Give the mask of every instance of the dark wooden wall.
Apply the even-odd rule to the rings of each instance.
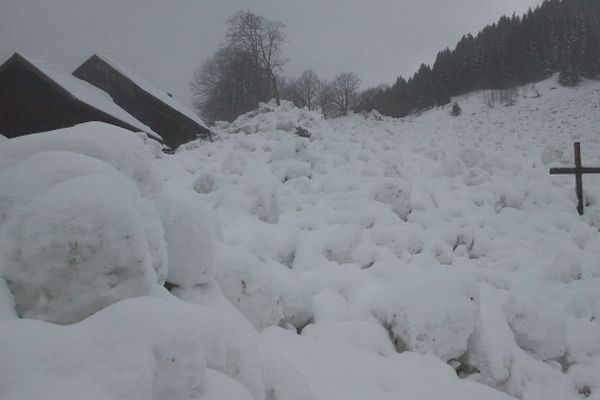
[[[161,135],[164,141],[170,148],[175,149],[182,144],[194,140],[199,136],[209,136],[210,132],[199,125],[141,89],[135,84],[98,57],[93,56],[75,71],[73,75],[92,84],[109,93],[115,102],[129,113]]]
[[[0,75],[0,131],[5,136],[10,138],[37,132],[41,132],[73,126],[84,122],[95,121],[107,122],[128,129],[132,129],[120,121],[71,99],[35,73],[20,63],[15,62],[7,66]]]

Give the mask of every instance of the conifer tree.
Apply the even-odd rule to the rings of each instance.
[[[501,17],[498,22],[485,27],[475,36],[468,34],[461,38],[453,50],[447,49],[440,51],[432,68],[423,64],[410,80],[399,80],[388,89],[370,97],[366,110],[375,109],[386,115],[404,116],[414,111],[449,103],[450,97],[476,90],[499,89],[509,90],[515,86],[544,79],[559,71],[559,83],[572,86],[577,84],[581,78],[600,78],[600,0],[547,0],[539,6],[520,17],[516,15]]]

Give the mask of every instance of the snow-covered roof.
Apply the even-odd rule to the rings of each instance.
[[[88,83],[73,76],[59,73],[53,70],[43,62],[23,55],[19,53],[16,56],[22,59],[41,74],[61,88],[69,95],[73,98],[115,118],[137,129],[162,142],[162,137],[146,125],[118,106],[106,92]]]
[[[187,107],[182,104],[162,90],[156,87],[124,66],[107,57],[96,54],[95,56],[107,64],[145,92],[196,123],[206,129],[209,129],[202,119]]]

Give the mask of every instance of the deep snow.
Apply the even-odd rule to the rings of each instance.
[[[464,112],[457,118],[446,107],[401,120],[383,118],[375,113],[325,121],[316,114],[284,103],[279,107],[266,105],[230,124],[217,125],[217,141],[189,143],[172,156],[161,155],[156,144],[138,135],[98,123],[0,142],[0,398],[15,399],[358,399],[552,399],[600,399],[600,176],[585,176],[586,214],[579,218],[575,208],[574,177],[549,176],[549,167],[572,164],[572,141],[581,140],[584,165],[600,165],[600,136],[594,131],[600,111],[600,83],[587,81],[574,89],[560,88],[553,79],[519,89],[514,105],[489,104],[490,92],[456,98]],[[310,139],[295,136],[297,126],[312,132]],[[165,280],[177,285],[170,294],[162,286]]]

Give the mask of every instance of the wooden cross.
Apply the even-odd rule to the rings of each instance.
[[[586,167],[582,167],[580,148],[580,142],[574,142],[574,156],[575,168],[550,168],[550,174],[555,175],[575,175],[576,179],[576,192],[578,200],[577,208],[579,215],[583,215],[584,213],[583,193],[582,178],[583,174],[600,174],[600,168]]]

